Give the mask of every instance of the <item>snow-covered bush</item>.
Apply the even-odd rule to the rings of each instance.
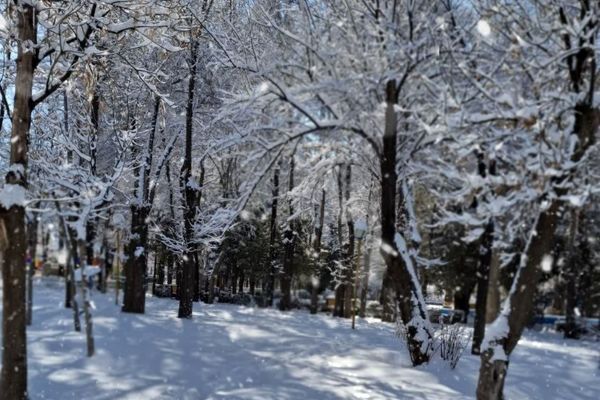
[[[445,325],[442,323],[436,331],[436,353],[438,353],[441,359],[447,361],[452,369],[454,369],[458,363],[465,349],[468,345],[471,339],[471,333],[465,325],[459,324]]]
[[[433,354],[438,354],[442,360],[446,361],[453,370],[456,367],[464,351],[467,347],[471,340],[472,333],[464,324],[456,324],[446,325],[440,319],[440,323],[434,331],[434,339],[429,343],[428,348],[433,350]],[[399,318],[396,322],[396,335],[401,339],[403,343],[407,343],[407,327]]]

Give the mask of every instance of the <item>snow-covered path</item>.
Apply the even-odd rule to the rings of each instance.
[[[326,315],[312,316],[305,312],[281,313],[277,311],[226,305],[195,304],[194,320],[176,319],[177,302],[165,299],[147,298],[146,315],[122,314],[114,303],[114,296],[95,293],[94,329],[97,353],[92,359],[85,358],[84,334],[73,332],[70,310],[64,309],[62,286],[57,279],[43,279],[35,284],[34,325],[28,330],[31,399],[230,399],[275,400],[376,399],[473,399],[478,367],[478,358],[465,354],[454,372],[438,359],[423,368],[411,368],[407,357],[394,333],[394,326],[374,321],[359,321],[357,331],[350,331],[349,321],[336,319]],[[600,390],[600,355],[598,343],[565,341],[553,334],[529,333],[519,345],[510,366],[506,391],[509,399],[595,399]]]

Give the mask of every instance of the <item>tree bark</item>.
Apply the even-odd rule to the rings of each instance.
[[[293,220],[289,220],[284,233],[284,255],[282,268],[283,270],[280,278],[281,290],[282,294],[279,306],[279,309],[283,311],[290,310],[292,305],[291,302],[291,287],[294,271],[295,232],[295,224]],[[292,191],[294,187],[294,179],[295,161],[294,163],[295,150],[291,155],[288,185],[288,192]],[[289,203],[289,216],[292,217],[294,212],[293,211],[292,201],[290,198]]]
[[[490,271],[491,265],[494,240],[494,232],[495,228],[493,216],[490,216],[481,239],[479,250],[479,254],[477,278],[477,287],[472,349],[472,354],[479,354],[485,331],[486,318]],[[483,153],[480,151],[477,152],[479,174],[482,178],[486,178],[488,172]],[[494,159],[489,161],[489,175],[496,175],[496,168]]]
[[[367,236],[364,243],[365,243],[366,249],[364,256],[363,262],[364,264],[363,268],[361,286],[359,316],[364,319],[366,315],[366,307],[368,294],[369,276],[370,272],[371,250],[370,240],[373,234],[372,229],[370,226],[370,217],[368,213],[366,217],[367,229]],[[369,196],[369,202],[370,204],[371,193],[370,189]]]
[[[84,315],[86,338],[87,357],[90,357],[94,355],[95,351],[95,347],[93,333],[93,326],[91,310],[90,291],[87,285],[86,264],[84,257],[87,251],[87,242],[83,239],[79,239],[79,256],[81,277],[80,286]]]
[[[382,307],[382,311],[381,320],[384,322],[395,322],[396,318],[396,314],[394,305],[393,292],[393,287],[389,273],[385,270],[383,275],[381,292],[380,294],[379,301]]]
[[[0,392],[4,398],[14,400],[27,399],[27,381],[26,309],[25,304],[26,256],[27,242],[24,203],[7,205],[3,204],[0,208],[0,236],[3,253],[2,261],[3,293],[2,334],[2,368],[0,378]],[[37,17],[34,5],[28,2],[23,2],[14,10],[17,18],[18,54],[16,65],[15,93],[11,137],[10,169],[6,176],[6,184],[3,190],[10,188],[22,191],[27,190],[27,178],[28,136],[33,108],[32,92],[36,53],[25,46],[26,42],[36,44]]]
[[[160,98],[156,96],[154,103],[151,125],[144,157],[142,161],[134,170],[135,181],[134,200],[130,206],[131,214],[131,235],[127,247],[127,259],[125,267],[125,280],[124,295],[122,311],[132,313],[145,313],[145,283],[147,270],[148,238],[148,221],[153,201],[150,189],[150,175],[152,167],[155,135],[159,112]]]
[[[483,234],[479,250],[480,252],[479,257],[477,277],[477,286],[472,348],[472,354],[480,355],[480,349],[483,339],[485,331],[488,292],[490,267],[492,258],[492,249],[494,237],[494,220],[490,218]]]
[[[134,203],[131,207],[131,237],[127,245],[127,258],[125,266],[125,278],[124,293],[122,311],[130,313],[145,313],[145,293],[144,286],[146,274],[147,254],[147,250],[142,244],[147,243],[148,229],[146,221],[148,212],[148,208]]]
[[[279,192],[279,182],[280,166],[278,162],[273,174],[272,198],[271,203],[270,229],[269,248],[268,269],[267,294],[267,303],[269,307],[273,306],[274,297],[275,279],[276,272],[275,268],[276,258],[276,252],[275,243],[277,235],[277,212]]]
[[[323,189],[321,199],[319,211],[319,219],[317,224],[315,227],[315,236],[313,244],[313,249],[314,253],[313,258],[315,263],[313,275],[311,279],[311,303],[310,310],[311,314],[316,314],[318,311],[318,295],[320,288],[321,261],[320,259],[322,235],[323,231],[326,194],[325,189]]]
[[[30,262],[28,263],[27,280],[27,324],[29,327],[32,323],[33,295],[33,277],[35,270],[37,243],[38,220],[34,213],[31,214],[31,219],[28,225],[28,235],[29,237],[28,250]]]
[[[192,316],[195,275],[194,271],[195,267],[193,252],[194,251],[192,241],[194,233],[194,223],[196,215],[197,196],[196,185],[193,184],[192,165],[192,149],[193,129],[194,99],[196,84],[196,79],[198,56],[198,41],[193,37],[190,44],[190,76],[188,82],[188,95],[186,107],[185,142],[184,160],[181,171],[180,180],[181,187],[184,200],[184,237],[185,247],[182,259],[181,272],[181,281],[178,281],[178,288],[180,299],[178,315],[179,318],[191,318]]]
[[[346,165],[345,188],[345,203],[346,223],[348,231],[348,237],[347,252],[345,256],[345,263],[344,280],[345,284],[343,318],[351,318],[353,305],[352,301],[353,293],[354,271],[355,260],[354,257],[355,241],[354,224],[353,217],[349,209],[348,204],[350,200],[351,184],[351,165]]]
[[[368,294],[369,277],[370,271],[371,251],[372,251],[370,243],[373,233],[373,229],[370,222],[371,210],[370,206],[373,193],[373,182],[372,180],[369,189],[367,210],[367,214],[365,219],[366,223],[367,235],[364,242],[366,247],[366,250],[364,255],[361,287],[359,316],[364,319],[366,315],[366,306]]]
[[[483,344],[488,348],[482,353],[480,373],[477,390],[478,400],[497,400],[502,398],[504,375],[498,375],[508,368],[508,359],[518,342],[530,316],[533,305],[534,296],[540,273],[540,266],[545,255],[551,254],[553,239],[559,217],[564,211],[564,206],[559,199],[568,192],[568,183],[572,178],[573,171],[569,171],[562,176],[554,178],[551,182],[556,195],[541,199],[542,203],[547,203],[540,213],[533,229],[530,234],[529,242],[521,257],[521,261],[513,282],[509,295],[502,311],[494,323],[508,326],[508,331],[501,336]],[[571,157],[571,161],[574,165],[583,158],[589,148],[593,145],[600,121],[600,111],[593,107],[592,99],[588,98],[575,106],[574,111],[574,126],[572,135],[577,135],[577,146]],[[586,52],[579,62],[587,62],[588,57]],[[592,56],[592,63],[595,69],[595,60]],[[493,379],[499,376],[503,379]]]
[[[500,307],[500,283],[499,279],[500,269],[500,254],[498,249],[492,248],[492,259],[490,265],[489,277],[488,296],[486,303],[486,323],[492,323],[498,315]]]
[[[341,265],[345,265],[343,251],[343,222],[342,224],[344,206],[343,197],[343,190],[342,167],[340,166],[338,170],[337,178],[338,196],[338,202],[339,208],[337,218],[337,227],[338,245],[340,246],[341,260]],[[335,291],[335,301],[333,313],[333,316],[338,317],[343,317],[344,313],[344,304],[345,306],[344,297],[345,289],[344,272],[339,270],[339,264],[337,268],[339,272],[336,277],[338,281]]]
[[[64,216],[60,216],[61,209],[59,202],[55,202],[58,210],[61,222],[61,232],[64,238],[64,244],[67,250],[67,254],[66,267],[67,269],[65,278],[67,282],[66,286],[68,305],[73,311],[74,331],[81,332],[81,327],[79,315],[79,306],[76,297],[76,286],[75,271],[76,245],[72,228],[67,225],[67,221]]]
[[[564,336],[565,338],[576,339],[580,336],[577,327],[576,315],[575,310],[577,302],[577,286],[578,266],[576,243],[576,238],[578,231],[578,214],[577,210],[572,210],[569,231],[568,243],[569,245],[569,254],[566,269],[566,289],[565,314],[566,318]]]
[[[386,84],[386,99],[385,128],[383,140],[383,149],[380,162],[381,188],[381,236],[382,242],[381,253],[387,267],[387,272],[396,292],[396,301],[402,321],[407,329],[406,335],[407,345],[413,365],[419,365],[429,361],[432,335],[425,326],[421,327],[424,332],[419,332],[419,327],[412,324],[416,318],[420,319],[426,324],[428,320],[426,310],[420,301],[422,297],[420,287],[416,281],[416,272],[412,270],[412,277],[405,260],[401,257],[400,250],[396,243],[397,232],[396,223],[397,157],[396,153],[397,135],[397,117],[395,107],[398,101],[399,90],[396,81],[392,79]],[[413,298],[417,300],[417,304],[413,304]],[[420,334],[425,333],[427,338]],[[402,254],[406,257],[410,256]]]

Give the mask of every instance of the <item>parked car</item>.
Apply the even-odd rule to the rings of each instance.
[[[370,300],[372,301],[367,301],[365,312],[366,316],[371,317],[377,318],[381,318],[383,314],[383,307],[378,301]]]
[[[464,320],[464,310],[457,310],[437,305],[428,305],[428,312],[429,318],[431,322],[436,323],[453,324],[458,323]]]

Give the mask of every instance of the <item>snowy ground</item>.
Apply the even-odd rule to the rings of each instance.
[[[147,298],[146,315],[128,315],[120,313],[112,295],[106,296],[95,293],[94,329],[97,353],[91,360],[86,357],[83,334],[73,332],[70,310],[64,309],[62,285],[58,280],[46,278],[35,283],[34,324],[28,331],[31,399],[229,399],[276,400],[376,399],[473,399],[479,359],[466,354],[453,372],[439,359],[424,367],[411,368],[406,354],[393,334],[394,326],[374,321],[359,321],[357,331],[350,331],[349,321],[336,319],[326,315],[312,316],[305,312],[281,313],[277,311],[226,305],[195,305],[194,320],[176,319],[177,302],[165,299]],[[529,333],[519,344],[510,365],[506,391],[508,399],[596,399],[600,389],[600,352],[598,343],[569,341],[550,333]]]

